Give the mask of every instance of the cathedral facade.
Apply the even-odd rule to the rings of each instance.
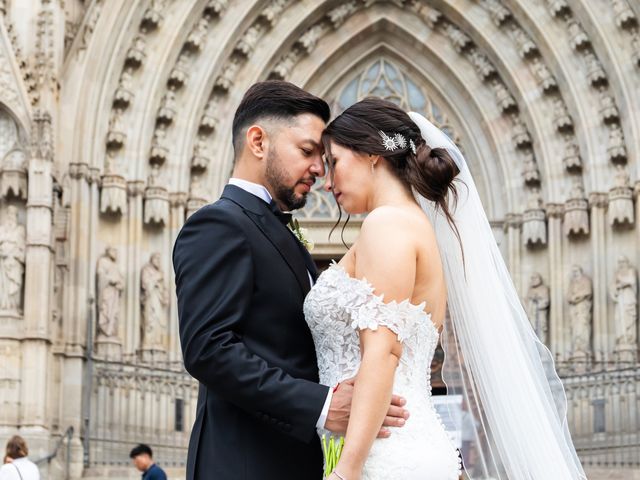
[[[334,115],[365,96],[376,95],[423,114],[446,131],[465,153],[497,240],[537,335],[553,353],[566,390],[569,427],[589,478],[640,478],[640,365],[638,355],[638,268],[640,257],[640,3],[633,0],[0,0],[0,443],[17,432],[26,438],[45,478],[134,478],[127,452],[138,442],[152,444],[158,462],[179,478],[183,473],[198,384],[182,369],[170,249],[181,226],[194,211],[219,197],[232,169],[231,118],[244,92],[254,82],[270,78],[288,80],[328,100]],[[305,208],[295,214],[314,243],[313,255],[320,266],[340,257],[356,236],[361,218],[351,218],[341,237],[340,228],[329,235],[340,214],[333,199],[316,185]]]

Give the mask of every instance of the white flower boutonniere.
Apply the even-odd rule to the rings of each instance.
[[[289,223],[289,227],[293,233],[303,246],[310,252],[314,249],[314,243],[306,237],[307,229],[300,227],[298,220],[292,217]]]

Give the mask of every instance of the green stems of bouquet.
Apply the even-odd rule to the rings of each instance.
[[[324,477],[328,478],[335,468],[339,460],[344,444],[344,437],[340,437],[337,441],[336,437],[330,436],[328,440],[326,435],[322,435],[322,447],[325,461],[324,470]]]

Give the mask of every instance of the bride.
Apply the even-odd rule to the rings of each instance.
[[[344,257],[322,274],[304,302],[305,315],[316,345],[321,384],[333,385],[355,375],[352,409],[342,454],[329,480],[389,480],[455,480],[461,475],[461,460],[433,405],[430,395],[430,365],[443,327],[448,394],[460,393],[480,422],[475,446],[482,463],[476,478],[520,480],[586,479],[566,427],[566,399],[548,350],[535,338],[498,250],[468,168],[458,149],[444,134],[419,114],[405,112],[394,104],[380,99],[366,99],[350,107],[329,124],[322,136],[329,167],[325,188],[332,191],[339,205],[349,214],[368,213],[357,240]],[[376,439],[393,392],[405,397],[413,416],[388,439]]]

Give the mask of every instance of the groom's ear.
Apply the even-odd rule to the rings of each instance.
[[[245,138],[245,144],[246,146],[256,158],[262,159],[266,158],[268,147],[268,142],[266,130],[259,125],[251,125],[247,130]]]

